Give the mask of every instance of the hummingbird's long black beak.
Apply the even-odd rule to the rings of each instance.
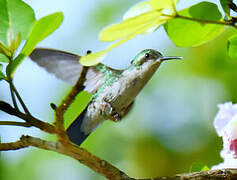
[[[169,56],[166,56],[158,58],[162,61],[170,60],[181,59],[184,57],[173,57]]]

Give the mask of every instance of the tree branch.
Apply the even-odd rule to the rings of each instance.
[[[84,88],[83,84],[86,78],[86,74],[88,70],[88,67],[83,66],[81,74],[76,84],[75,84],[70,92],[56,109],[56,127],[58,131],[58,137],[60,142],[68,142],[69,140],[65,130],[64,123],[64,114],[75,99],[75,98],[79,92],[83,90]]]
[[[16,150],[28,147],[29,146],[31,146],[27,143],[26,143],[20,139],[19,141],[8,143],[0,143],[0,151],[5,151]]]
[[[63,154],[72,158],[76,160],[97,172],[112,180],[136,180],[130,177],[123,172],[118,169],[107,162],[95,156],[86,150],[75,145],[71,143],[66,145],[59,142],[46,141],[41,139],[29,136],[22,136],[19,141],[14,142],[10,143],[0,143],[0,151],[18,150],[24,148],[31,146],[46,150],[57,152]],[[179,174],[169,177],[162,177],[143,179],[138,180],[187,180],[185,179],[192,180],[204,180],[208,179],[213,180],[222,180],[220,179],[237,180],[237,169],[221,169],[217,170],[203,171],[191,173]]]
[[[166,178],[168,180],[203,180],[236,180],[237,178],[237,169],[219,169],[217,170],[203,171],[191,173],[179,174],[172,177],[168,177],[155,178],[155,180],[164,180],[164,178]]]
[[[109,179],[113,180],[128,179],[133,179],[131,178],[130,178],[124,173],[112,165],[105,161],[95,156],[86,150],[75,145],[69,142],[68,144],[63,144],[59,142],[46,141],[41,139],[29,136],[22,136],[19,141],[10,143],[0,143],[0,151],[16,150],[24,148],[31,146],[46,150],[57,152],[73,158],[74,159],[85,165],[95,171],[105,176]]]

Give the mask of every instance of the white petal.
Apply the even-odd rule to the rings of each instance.
[[[237,104],[233,105],[232,104],[231,102],[226,102],[228,103],[220,104],[218,106],[219,110],[215,118],[214,122],[214,126],[219,136],[222,136],[223,134],[223,130],[228,123],[232,120],[233,116],[235,116],[237,113]]]

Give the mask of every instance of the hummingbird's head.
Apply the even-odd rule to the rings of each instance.
[[[159,52],[155,50],[151,49],[146,49],[142,51],[138,54],[136,56],[131,62],[131,65],[137,67],[138,67],[145,63],[159,64],[164,61],[167,60],[177,59],[181,59],[183,57],[172,57],[164,56]]]

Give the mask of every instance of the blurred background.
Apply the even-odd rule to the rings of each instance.
[[[82,146],[99,157],[106,160],[116,166],[129,175],[136,178],[141,178],[172,175],[178,173],[188,172],[192,163],[199,163],[211,166],[220,163],[222,160],[219,153],[222,148],[222,141],[217,136],[213,127],[213,122],[217,109],[217,104],[229,101],[237,102],[237,86],[236,82],[237,72],[237,63],[227,56],[226,48],[227,38],[234,32],[230,29],[213,41],[201,46],[193,48],[178,48],[171,42],[161,27],[155,32],[151,34],[141,35],[110,52],[104,63],[112,67],[120,69],[128,66],[132,58],[141,50],[148,48],[157,49],[165,55],[184,57],[183,61],[171,62],[165,62],[137,98],[132,112],[119,123],[107,122],[101,126],[84,142]],[[131,0],[122,0],[118,1],[108,0],[89,0],[85,1],[71,0],[43,0],[39,1],[33,0],[23,0],[34,8],[37,18],[59,11],[64,13],[64,22],[58,30],[38,45],[42,47],[49,47],[84,55],[88,49],[94,51],[102,50],[110,44],[98,41],[98,35],[102,28],[112,23],[119,22],[127,9],[139,1]],[[37,180],[53,179],[62,180],[69,178],[75,180],[105,179],[73,159],[51,152],[30,148],[21,150],[1,153],[0,168],[0,179]],[[58,103],[72,86],[57,79],[37,66],[27,58],[18,69],[15,75],[15,84],[33,115],[47,121],[53,122],[54,113],[49,106],[50,102]],[[54,138],[35,129],[26,129],[17,127],[0,127],[1,142],[8,142],[17,140],[23,133],[48,139]],[[7,84],[0,82],[0,99],[10,102],[10,94]],[[196,0],[189,1],[180,0],[178,10],[200,2]],[[0,120],[19,120],[5,114],[0,111]],[[220,3],[213,0],[214,3]]]

